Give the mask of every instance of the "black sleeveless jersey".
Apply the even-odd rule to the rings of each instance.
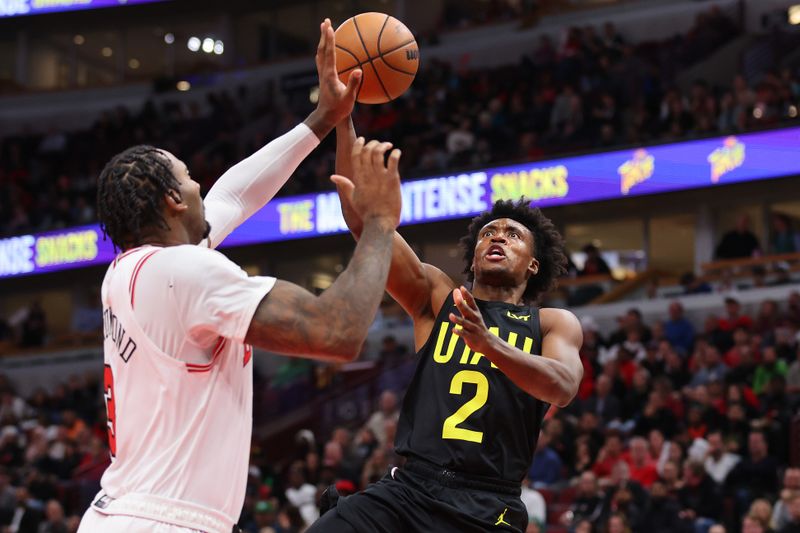
[[[417,354],[419,358],[414,377],[407,391],[400,415],[395,443],[397,453],[410,458],[419,458],[457,472],[520,482],[529,468],[536,446],[542,421],[549,405],[528,395],[481,354],[471,351],[462,339],[452,333],[453,323],[447,318],[450,312],[458,313],[451,293],[442,306],[429,339]],[[538,308],[477,300],[484,322],[492,333],[534,357],[541,355],[541,332]]]

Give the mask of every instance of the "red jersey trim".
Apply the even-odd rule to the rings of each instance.
[[[200,364],[186,363],[187,370],[191,373],[201,373],[210,371],[216,363],[219,356],[222,352],[227,339],[220,336],[214,349],[211,360],[206,364]]]
[[[114,267],[116,266],[119,261],[128,255],[138,250],[143,247],[140,246],[129,250],[120,254],[115,258],[113,263]]]
[[[135,296],[135,287],[138,276],[141,269],[146,261],[156,253],[160,250],[156,250],[149,253],[139,260],[137,264],[134,269],[129,286],[129,290],[131,295],[131,307],[134,308]]]

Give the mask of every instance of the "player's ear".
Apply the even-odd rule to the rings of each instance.
[[[182,201],[181,195],[178,191],[174,190],[170,190],[164,195],[166,207],[170,212],[179,213],[184,211],[188,209],[188,205]]]
[[[533,276],[537,274],[538,274],[540,264],[536,258],[532,258],[528,267],[528,271],[532,277]]]

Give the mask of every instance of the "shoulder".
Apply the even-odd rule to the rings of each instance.
[[[225,255],[213,249],[200,245],[180,245],[166,247],[160,251],[161,259],[175,262],[180,266],[190,268],[197,266],[201,267],[208,264],[233,264]]]
[[[539,313],[543,336],[552,331],[556,331],[565,333],[570,332],[582,332],[581,324],[575,315],[570,310],[555,308],[542,308]]]
[[[153,262],[157,264],[160,272],[170,275],[174,279],[187,280],[185,279],[207,280],[222,272],[239,273],[242,269],[218,251],[197,245],[182,245],[166,247],[153,256]]]

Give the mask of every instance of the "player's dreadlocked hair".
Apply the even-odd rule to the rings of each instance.
[[[528,301],[535,301],[539,295],[555,287],[557,279],[566,272],[567,259],[565,253],[563,240],[550,219],[543,215],[539,208],[531,208],[529,200],[523,198],[517,201],[507,200],[497,201],[490,210],[472,219],[466,235],[459,242],[464,251],[465,273],[470,282],[474,280],[474,273],[471,269],[480,229],[493,220],[507,218],[517,221],[529,229],[533,235],[534,245],[533,255],[539,262],[538,273],[529,278],[523,298]]]
[[[162,212],[163,204],[163,196],[171,190],[178,190],[179,184],[172,172],[170,161],[162,151],[150,145],[137,145],[122,152],[113,157],[101,172],[98,182],[98,214],[101,228],[106,236],[111,238],[115,248],[126,249],[140,245],[143,231],[155,228],[168,229]]]

